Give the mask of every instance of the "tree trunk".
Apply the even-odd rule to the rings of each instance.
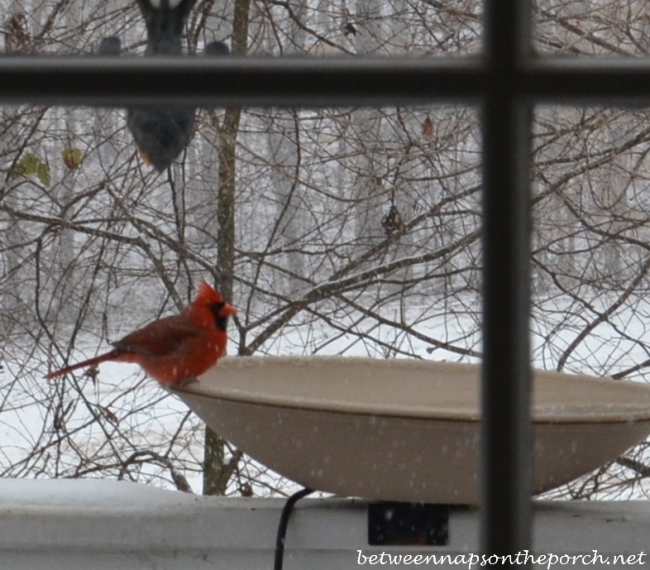
[[[217,201],[217,216],[218,220],[217,243],[218,250],[217,263],[218,286],[222,295],[228,302],[232,301],[233,286],[235,228],[236,154],[236,144],[241,112],[241,108],[235,107],[226,110],[222,128],[219,152],[219,187]],[[225,442],[215,431],[206,426],[203,474],[203,495],[224,495],[229,479],[234,469],[233,462],[240,460],[238,455],[233,457],[226,464],[225,451]],[[250,0],[237,0],[234,8],[232,46],[233,56],[244,56],[247,51],[247,44]]]

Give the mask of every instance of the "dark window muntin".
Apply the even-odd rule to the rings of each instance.
[[[283,58],[240,58],[218,59],[170,57],[154,61],[142,58],[119,59],[60,56],[0,56],[0,104],[24,104],[123,107],[141,104],[183,104],[221,107],[231,105],[251,107],[278,106],[292,107],[355,106],[402,106],[426,103],[454,103],[478,105],[493,88],[495,81],[485,62],[476,57],[460,58]],[[577,59],[561,57],[531,58],[512,70],[507,91],[532,103],[554,103],[588,105],[647,106],[650,100],[650,60],[638,58]]]
[[[484,221],[484,339],[483,388],[484,421],[482,551],[493,554],[513,553],[531,547],[530,484],[530,419],[529,406],[530,362],[528,340],[529,306],[529,156],[532,106],[541,103],[570,103],[582,105],[650,105],[650,62],[646,59],[597,59],[537,58],[531,51],[529,2],[525,0],[485,0],[484,54],[454,59],[421,58],[273,59],[249,58],[210,59],[170,58],[158,60],[79,57],[0,57],[0,104],[22,104],[126,107],[139,104],[187,104],[201,106],[275,106],[298,107],[339,106],[389,106],[425,103],[460,103],[480,106],[483,137]]]

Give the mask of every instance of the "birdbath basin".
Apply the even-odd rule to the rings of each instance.
[[[385,360],[362,358],[317,356],[224,358],[198,381],[174,392],[215,431],[255,459],[296,482],[318,490],[375,500],[459,504],[478,503],[480,407],[478,365],[399,359]],[[650,387],[643,384],[535,370],[533,396],[534,444],[534,493],[540,493],[570,481],[605,464],[650,434]]]

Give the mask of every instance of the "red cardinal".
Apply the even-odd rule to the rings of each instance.
[[[236,313],[236,309],[224,301],[220,294],[204,281],[200,285],[196,299],[180,314],[156,320],[113,343],[114,349],[104,354],[50,373],[45,378],[50,379],[84,367],[93,366],[106,361],[113,361],[139,364],[149,376],[164,384],[184,384],[192,381],[212,367],[225,353],[227,342],[227,330],[228,318]]]

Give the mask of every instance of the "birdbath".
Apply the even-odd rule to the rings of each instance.
[[[225,358],[196,382],[174,392],[215,431],[255,459],[280,474],[310,488],[346,496],[356,496],[372,500],[477,505],[479,495],[480,368],[476,365],[401,359],[384,360],[364,358],[314,356],[310,357],[267,357]],[[533,396],[534,448],[534,493],[541,493],[562,485],[611,461],[650,434],[650,387],[642,384],[535,370]]]

